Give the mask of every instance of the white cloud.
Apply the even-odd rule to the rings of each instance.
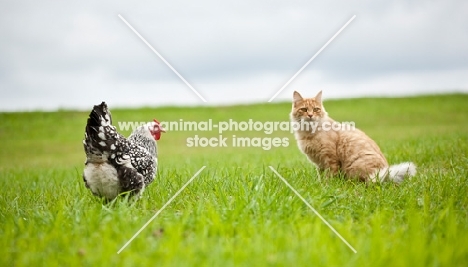
[[[116,15],[121,14],[197,89],[213,104],[268,100],[354,13],[358,17],[335,39],[279,97],[287,100],[293,88],[325,88],[331,97],[344,96],[411,94],[450,90],[468,91],[468,33],[465,28],[468,23],[468,4],[463,1],[414,2],[398,1],[378,3],[371,1],[331,1],[318,4],[308,1],[205,1],[187,2],[148,1],[136,3],[96,2],[90,0],[78,2],[18,1],[6,3],[0,11],[0,75],[1,109],[8,110],[66,107],[86,108],[100,101],[109,99],[121,106],[180,104],[197,104],[198,99]]]

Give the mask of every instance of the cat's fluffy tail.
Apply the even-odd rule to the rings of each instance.
[[[411,177],[415,175],[416,173],[416,167],[414,163],[410,162],[403,162],[403,163],[392,165],[388,167],[381,169],[374,174],[371,178],[371,180],[375,182],[378,181],[384,181],[388,179],[392,181],[397,183],[401,183],[404,179],[406,177]]]

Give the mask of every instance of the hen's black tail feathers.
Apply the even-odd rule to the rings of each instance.
[[[112,125],[112,119],[111,114],[105,102],[103,102],[99,105],[95,105],[89,115],[86,126],[85,133],[84,147],[87,154],[91,154],[100,155],[104,151],[115,141],[115,132]]]
[[[112,124],[112,120],[110,112],[105,102],[103,102],[99,105],[95,105],[89,116],[87,123],[87,132],[89,127],[92,127],[107,126]]]

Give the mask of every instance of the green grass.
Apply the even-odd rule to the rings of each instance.
[[[379,144],[390,164],[410,160],[418,164],[418,175],[398,186],[394,184],[370,185],[337,179],[319,182],[314,169],[298,149],[291,133],[278,131],[270,136],[289,138],[289,146],[264,150],[260,148],[187,148],[185,139],[195,136],[218,136],[216,132],[167,132],[159,142],[159,173],[140,201],[131,204],[121,199],[110,205],[105,205],[85,188],[81,176],[84,154],[81,142],[88,112],[63,111],[52,113],[0,113],[0,237],[0,266],[313,266],[468,266],[468,94],[393,99],[361,99],[325,101],[327,112],[338,121],[353,121]],[[288,120],[290,103],[224,107],[139,109],[135,110],[112,110],[114,122],[150,120],[154,117],[161,121],[180,120],[244,120],[275,121]],[[276,168],[357,251],[356,255],[278,178],[268,169],[270,165]],[[120,254],[116,253],[147,220],[151,218],[198,169],[205,165],[206,169]],[[224,136],[266,137],[262,132],[227,132]]]

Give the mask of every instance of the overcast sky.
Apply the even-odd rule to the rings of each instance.
[[[312,96],[322,89],[324,99],[364,96],[396,96],[450,92],[468,92],[468,1],[324,1],[320,3],[308,1],[143,1],[128,3],[86,0],[82,1],[1,1],[0,10],[0,110],[53,110],[59,108],[88,109],[104,100],[112,107],[121,107],[175,105],[197,105],[203,103],[130,29],[117,15],[121,14],[211,105],[268,101],[352,16],[357,16],[304,70],[274,101],[291,100],[292,91],[297,90],[305,96]]]

